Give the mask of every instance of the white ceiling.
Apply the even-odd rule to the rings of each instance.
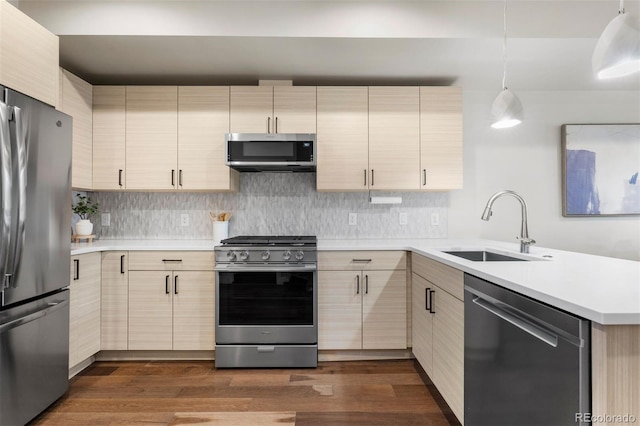
[[[166,0],[18,0],[11,2],[60,37],[61,66],[96,84],[255,84],[260,79],[288,79],[297,84],[415,84],[454,85],[473,90],[498,90],[502,85],[502,1],[468,0],[419,1],[307,0]],[[591,56],[598,37],[606,25],[617,14],[618,0],[530,0],[526,1],[510,0],[508,4],[508,86],[514,90],[640,90],[640,75],[606,81],[596,81],[591,70]],[[638,17],[640,0],[627,0],[626,11]]]

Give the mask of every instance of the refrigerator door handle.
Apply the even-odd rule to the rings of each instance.
[[[36,320],[56,311],[66,306],[69,302],[67,299],[62,301],[49,303],[47,307],[35,312],[0,325],[0,333],[4,333],[10,330]]]
[[[9,256],[11,229],[11,216],[12,208],[11,204],[12,172],[12,168],[10,132],[9,122],[12,117],[13,112],[13,108],[0,101],[0,173],[1,177],[0,188],[0,282],[0,292],[8,287],[8,280],[5,274],[9,263]]]
[[[11,246],[12,258],[9,264],[9,273],[12,275],[11,282],[12,287],[17,287],[18,281],[16,278],[21,263],[25,238],[26,208],[27,168],[28,151],[27,142],[26,120],[20,108],[14,106],[15,136],[15,144],[12,148],[13,175],[13,186],[14,192],[13,197],[16,202],[14,221],[13,225]]]

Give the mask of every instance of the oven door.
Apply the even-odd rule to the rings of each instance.
[[[216,344],[317,344],[317,273],[315,265],[295,266],[265,266],[235,267],[227,265],[218,265],[216,269]]]

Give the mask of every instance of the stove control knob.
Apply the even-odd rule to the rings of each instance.
[[[244,261],[248,259],[249,257],[249,252],[246,250],[244,250],[240,252],[240,259]]]
[[[283,253],[283,259],[287,261],[291,259],[291,251],[287,250]]]
[[[268,250],[266,250],[262,252],[261,256],[262,260],[268,260],[270,257],[270,251]]]
[[[228,251],[227,251],[226,255],[228,259],[229,260],[234,261],[236,257],[236,253],[230,250]]]
[[[303,251],[299,250],[298,252],[297,250],[295,257],[297,258],[295,259],[299,261],[303,260],[304,256],[304,255]]]

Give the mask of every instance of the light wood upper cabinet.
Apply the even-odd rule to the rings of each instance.
[[[176,161],[177,155],[177,131],[178,125],[177,100],[178,90],[177,86],[126,86],[126,162],[127,190],[172,190],[178,188],[178,173]]]
[[[368,134],[368,87],[332,87],[317,87],[317,167],[316,182],[318,191],[362,191],[368,189],[368,171],[369,167],[368,156],[369,145]]]
[[[59,109],[73,118],[72,141],[72,188],[77,189],[93,189],[93,183],[93,143],[92,139],[93,127],[92,107],[93,88],[90,84],[64,69],[60,69],[61,77],[61,84],[60,88],[61,98]]]
[[[237,190],[239,186],[239,173],[225,165],[225,143],[224,134],[229,131],[229,87],[215,87],[179,86],[178,94],[178,188],[186,190]]]
[[[316,88],[301,86],[230,86],[230,132],[235,133],[245,132],[250,133],[316,133]]]
[[[125,159],[126,147],[125,127],[126,119],[126,86],[93,86],[93,190],[118,190],[126,188],[126,177],[125,173],[126,165]]]
[[[50,32],[18,9],[6,1],[0,1],[0,84],[27,95],[53,106],[58,106],[59,96],[59,44],[58,37]]]
[[[454,87],[420,87],[420,150],[421,188],[427,190],[449,190],[462,188],[463,166],[462,109],[462,92],[460,88]]]
[[[370,188],[380,190],[415,190],[419,189],[420,145],[420,99],[418,87],[369,87],[369,152]]]
[[[101,281],[102,279],[101,294],[101,350],[128,350],[128,252],[102,252]]]
[[[101,314],[100,293],[101,281],[100,277],[101,259],[100,253],[91,253],[71,257],[70,280],[70,309],[69,368],[74,366],[100,351],[100,328]]]

